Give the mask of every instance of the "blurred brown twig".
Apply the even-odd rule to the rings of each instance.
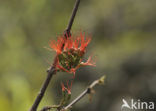
[[[80,100],[87,94],[91,94],[93,92],[93,88],[97,85],[99,84],[103,84],[105,79],[105,76],[102,76],[102,77],[97,80],[96,80],[93,82],[92,82],[91,86],[90,84],[88,88],[87,88],[76,98],[68,105],[59,111],[65,111],[69,109],[76,103]]]
[[[45,111],[55,108],[59,111],[67,111],[69,109],[80,100],[87,94],[92,94],[93,93],[93,89],[96,85],[100,85],[104,83],[105,77],[105,76],[100,77],[99,79],[92,82],[90,86],[89,84],[89,87],[88,87],[76,98],[68,105],[65,107],[61,109],[61,107],[64,107],[59,105],[47,106],[43,107],[40,111]]]

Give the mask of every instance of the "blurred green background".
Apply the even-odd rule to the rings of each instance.
[[[88,96],[85,97],[73,107],[73,111],[121,111],[122,99],[139,99],[142,101],[152,101],[156,103],[156,47],[156,12],[155,14],[156,6],[156,0],[81,0],[80,6],[74,23],[72,29],[73,34],[81,30],[92,35],[92,40],[88,48],[88,51],[86,57],[90,55],[96,56],[97,60],[96,63],[97,67],[84,67],[78,70],[72,88],[72,100],[89,85],[94,80],[105,74],[107,75],[105,86],[98,86],[91,102],[88,101]],[[32,104],[46,76],[46,70],[51,65],[47,62],[52,62],[55,54],[54,52],[50,52],[42,47],[49,47],[48,44],[51,39],[55,39],[58,35],[63,33],[68,23],[75,0],[0,0],[0,111],[28,111]],[[61,92],[60,82],[71,78],[71,75],[64,73],[59,73],[54,76],[42,101],[39,108],[43,107],[45,105],[57,104],[60,98]]]

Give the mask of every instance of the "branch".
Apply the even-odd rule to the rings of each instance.
[[[59,111],[65,111],[69,109],[70,108],[80,100],[87,94],[91,94],[94,87],[99,84],[99,85],[104,83],[105,76],[102,76],[102,77],[97,80],[96,80],[87,88],[76,98],[68,105]]]
[[[55,105],[51,106],[47,106],[43,107],[40,111],[45,111],[49,110],[53,108],[58,109],[60,108],[60,105]]]
[[[47,88],[53,75],[56,73],[56,69],[55,66],[57,61],[56,56],[53,63],[53,65],[48,71],[47,69],[47,73],[48,73],[46,78],[40,90],[40,91],[37,96],[32,106],[29,111],[37,111],[37,108],[42,99]],[[69,22],[68,26],[65,32],[64,36],[67,37],[66,34],[69,35],[70,35],[70,31],[75,17],[76,13],[77,12],[80,1],[81,0],[77,0],[73,10],[72,15]]]
[[[74,6],[71,17],[69,21],[69,23],[66,30],[68,34],[69,33],[70,33],[71,28],[74,21],[75,16],[79,6],[80,2],[80,0],[76,0],[75,6]]]
[[[93,83],[92,81],[92,84],[87,88],[76,98],[68,105],[66,107],[62,108],[64,106],[59,105],[45,106],[39,111],[46,111],[51,109],[55,109],[54,108],[58,110],[56,111],[68,111],[68,109],[69,109],[80,100],[87,94],[92,94],[93,92],[93,88],[97,85],[102,85],[104,83],[105,77],[106,76],[102,76],[102,77],[97,80],[96,79]]]

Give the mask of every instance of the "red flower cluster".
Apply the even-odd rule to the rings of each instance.
[[[87,45],[90,43],[91,39],[90,37],[86,37],[85,39],[85,34],[80,33],[80,35],[76,36],[70,36],[66,38],[64,36],[58,37],[58,39],[59,40],[55,41],[54,40],[49,43],[51,44],[49,44],[52,49],[56,51],[57,55],[57,61],[56,66],[58,71],[59,70],[64,71],[69,73],[73,73],[75,74],[76,69],[77,69],[82,66],[90,65],[91,66],[95,66],[95,64],[91,59],[91,55],[88,59],[87,62],[82,62],[83,55],[85,54]]]
[[[62,92],[68,91],[67,92],[68,94],[72,94],[71,93],[72,81],[70,87],[67,80],[67,86],[66,88],[62,82],[61,81]]]

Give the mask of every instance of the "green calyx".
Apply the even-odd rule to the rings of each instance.
[[[64,91],[63,93],[62,91],[62,99],[60,103],[60,106],[63,106],[68,104],[70,100],[71,96],[71,94],[68,94],[68,93]]]
[[[61,66],[67,70],[70,70],[71,68],[75,68],[81,63],[82,55],[80,51],[81,50],[77,50],[71,49],[70,50],[64,51],[60,54],[58,56],[59,62]]]

